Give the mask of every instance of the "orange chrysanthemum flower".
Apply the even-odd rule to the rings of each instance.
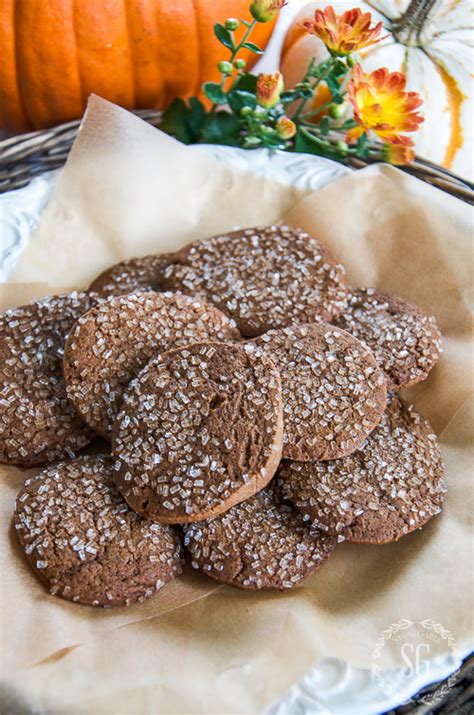
[[[281,139],[288,140],[294,137],[296,133],[297,129],[296,125],[292,120],[285,116],[283,116],[277,121],[276,127],[278,135]]]
[[[332,55],[346,56],[363,48],[378,42],[386,37],[378,38],[382,28],[382,21],[371,27],[372,18],[371,13],[362,13],[360,8],[349,10],[338,16],[331,5],[322,10],[315,10],[314,20],[305,20],[303,25],[307,32],[320,38]]]
[[[372,131],[381,139],[390,144],[408,147],[413,146],[413,139],[403,136],[402,132],[414,132],[425,119],[417,111],[423,102],[416,92],[405,92],[406,79],[404,75],[398,72],[390,73],[386,67],[376,70],[369,75],[364,74],[360,65],[356,65],[351,79],[348,84],[349,97],[354,109],[354,120],[360,125],[348,131],[346,138],[348,142],[355,142],[363,133]]]
[[[382,157],[387,162],[396,165],[402,165],[409,164],[415,159],[415,153],[412,147],[399,144],[386,144],[383,146]]]
[[[256,95],[258,104],[267,109],[274,107],[278,103],[281,94],[284,88],[283,75],[278,71],[272,74],[260,74],[258,77],[256,87]]]

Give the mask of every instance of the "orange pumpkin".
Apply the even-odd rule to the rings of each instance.
[[[185,97],[199,93],[203,81],[219,79],[216,62],[227,58],[227,52],[214,36],[213,26],[216,21],[222,22],[229,16],[248,17],[248,0],[0,0],[0,128],[16,131],[43,128],[81,116],[89,94],[93,92],[126,108],[164,108],[177,96]],[[257,24],[251,40],[264,47],[272,31],[273,23]],[[246,50],[239,55],[251,65],[258,57]]]

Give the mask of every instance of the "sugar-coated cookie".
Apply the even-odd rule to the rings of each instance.
[[[89,290],[96,292],[102,296],[121,295],[142,290],[149,291],[162,291],[162,284],[163,272],[173,254],[158,254],[128,259],[116,264],[102,272],[89,286]]]
[[[325,322],[284,328],[269,332],[252,341],[271,357],[280,368],[284,407],[284,437],[283,456],[295,460],[320,460],[333,459],[349,454],[360,447],[368,435],[380,421],[386,405],[386,380],[371,351],[362,343],[346,332]]]
[[[208,339],[223,340],[238,340],[240,336],[233,321],[225,316],[216,308],[191,297],[168,293],[141,292],[106,299],[100,302],[76,323],[66,344],[64,358],[64,372],[69,398],[84,421],[99,434],[110,440],[112,427],[125,390],[131,380],[155,354],[166,351],[173,347]]]
[[[40,465],[65,457],[70,457],[92,440],[94,434],[79,417],[67,397],[62,368],[63,351],[66,338],[75,321],[94,304],[95,298],[91,294],[75,292],[46,298],[9,310],[0,317],[0,367],[1,401],[0,432],[0,462],[26,466]]]
[[[234,506],[227,512],[207,521],[194,523],[185,527],[185,544],[191,556],[193,567],[222,582],[248,590],[291,588],[299,584],[328,559],[337,540],[304,522],[302,515],[293,507],[283,501],[273,481],[269,486],[248,499]]]
[[[442,349],[441,336],[434,317],[426,315],[421,309],[396,296],[379,292],[372,288],[352,289],[349,297],[348,306],[336,321],[336,324],[364,342],[373,352],[378,363],[388,376],[389,389],[396,390],[415,384],[425,379],[438,360]]]
[[[113,429],[112,450],[116,459],[115,474],[116,483],[130,507],[144,516],[165,523],[185,523],[208,518],[219,514],[263,488],[271,479],[280,461],[282,446],[282,399],[279,373],[272,361],[254,346],[215,343],[197,343],[170,351],[151,361],[130,385]]]
[[[285,496],[315,525],[333,535],[342,535],[349,541],[360,543],[386,543],[394,541],[425,524],[440,511],[446,490],[443,461],[438,443],[429,423],[410,406],[406,406],[394,395],[381,422],[368,438],[362,448],[347,457],[332,461],[307,463],[283,461],[279,470],[279,482]]]
[[[242,335],[250,337],[297,322],[311,322],[319,318],[331,321],[344,309],[348,288],[344,269],[321,243],[301,230],[285,226],[266,226],[246,229],[212,237],[192,244],[177,252],[164,272],[164,284],[169,289],[200,297],[215,305],[235,320]]]
[[[81,458],[49,468],[27,482],[18,496],[14,516],[15,529],[29,562],[53,595],[84,604],[99,606],[124,606],[151,596],[181,572],[180,542],[172,528],[145,520],[130,510],[117,490],[112,477],[112,463],[109,457],[98,456]]]

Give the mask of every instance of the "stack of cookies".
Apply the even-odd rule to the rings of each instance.
[[[339,541],[374,544],[392,542],[427,523],[440,509],[446,491],[440,447],[427,421],[399,399],[396,391],[425,379],[438,360],[442,340],[434,319],[401,299],[369,288],[350,288],[343,267],[313,236],[283,225],[244,230],[199,241],[174,254],[153,255],[123,262],[102,273],[85,292],[51,297],[7,312],[0,320],[0,371],[3,385],[0,442],[0,462],[27,467],[49,465],[26,483],[17,500],[13,523],[28,560],[53,595],[90,605],[121,606],[150,597],[181,572],[186,553],[192,566],[218,580],[245,589],[286,589],[297,585],[327,561]],[[74,456],[99,436],[103,445],[78,457]]]

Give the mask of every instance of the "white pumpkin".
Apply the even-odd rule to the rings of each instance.
[[[338,14],[355,7],[372,13],[374,23],[382,20],[385,29],[381,34],[390,34],[385,40],[362,51],[360,55],[363,68],[368,72],[384,66],[391,71],[405,72],[408,90],[418,92],[423,100],[421,110],[426,119],[417,133],[411,134],[416,144],[416,151],[419,156],[441,165],[464,177],[472,179],[474,162],[472,138],[473,83],[472,68],[473,29],[472,22],[473,4],[470,0],[375,0],[368,2],[329,0],[304,6],[295,17],[284,42],[281,59],[281,67],[287,87],[292,87],[303,76],[311,55],[323,59],[327,56],[327,51],[319,39],[306,33],[301,27],[302,20],[314,16],[314,11],[332,4]]]

